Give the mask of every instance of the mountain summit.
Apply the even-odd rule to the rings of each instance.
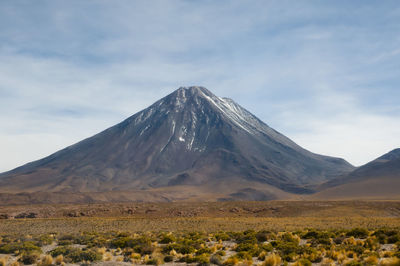
[[[135,193],[142,196],[147,192],[160,195],[166,200],[195,199],[207,195],[208,200],[229,199],[270,199],[293,193],[309,193],[310,187],[352,171],[354,167],[342,159],[314,154],[300,147],[288,138],[271,128],[249,112],[230,99],[217,97],[204,87],[182,87],[120,123],[96,135],[44,158],[0,175],[0,192],[64,192],[87,193],[131,191],[129,198],[135,200]]]

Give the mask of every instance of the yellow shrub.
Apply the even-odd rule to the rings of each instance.
[[[324,258],[321,263],[321,266],[334,266],[335,264],[334,260],[333,260],[329,258]]]
[[[112,253],[108,252],[104,253],[106,254],[103,254],[103,260],[106,261],[111,261],[113,256]]]
[[[351,245],[356,245],[357,243],[357,242],[354,237],[349,237],[351,238],[346,238],[343,242],[344,244]]]
[[[338,260],[339,254],[339,252],[335,250],[332,250],[328,251],[326,255],[333,260]]]
[[[231,257],[227,259],[223,264],[226,265],[237,265],[239,263],[239,259],[236,257]]]
[[[98,247],[97,252],[103,255],[106,253],[106,248],[102,247],[103,248],[99,248]]]
[[[345,250],[344,252],[343,250],[339,252],[337,256],[337,260],[340,264],[341,263],[345,260],[347,259],[347,254],[346,256]]]
[[[53,259],[51,255],[46,255],[46,256],[42,258],[38,264],[38,266],[49,266],[53,264]]]
[[[259,254],[258,258],[259,260],[264,261],[266,257],[267,253],[264,251],[263,251]]]
[[[399,266],[400,264],[400,259],[395,257],[393,258],[385,258],[381,261],[379,265],[384,266]]]
[[[393,257],[393,252],[389,251],[381,251],[380,253],[379,251],[379,256],[384,258],[388,258]]]
[[[61,265],[62,264],[64,259],[63,255],[59,255],[55,258],[55,262],[57,265]]]
[[[249,260],[245,260],[243,261],[238,265],[243,266],[249,266],[253,265],[253,261]]]
[[[6,265],[8,258],[4,257],[3,257],[1,258],[0,259],[0,266],[6,266]]]
[[[348,258],[358,259],[357,258],[357,253],[356,253],[352,251],[348,251],[346,254]]]
[[[262,266],[276,266],[281,264],[281,257],[277,254],[273,253],[267,256],[262,264]]]
[[[378,265],[379,260],[377,256],[373,255],[370,256],[366,258],[365,258],[364,262],[367,264],[372,265]]]
[[[141,254],[137,253],[133,253],[130,255],[131,259],[136,260],[140,260],[141,258]]]

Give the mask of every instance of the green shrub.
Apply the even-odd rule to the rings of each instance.
[[[363,254],[365,250],[365,248],[361,246],[357,245],[346,245],[341,247],[343,248],[343,249],[347,251],[352,251],[358,254],[359,255]]]
[[[167,235],[163,235],[160,240],[160,243],[165,244],[167,244],[175,242],[176,240],[175,236],[171,234],[165,234]]]
[[[58,239],[60,241],[65,240],[69,240],[73,242],[75,240],[75,236],[70,234],[63,234],[65,235],[61,235]]]
[[[262,242],[268,241],[268,240],[272,238],[273,234],[269,231],[263,230],[264,231],[260,231],[256,233],[256,235],[257,241]]]
[[[162,264],[163,261],[159,258],[152,258],[145,263],[148,265],[158,265]]]
[[[165,254],[169,253],[170,251],[174,250],[179,253],[184,254],[190,254],[194,252],[195,250],[195,248],[194,247],[190,245],[186,245],[179,243],[175,243],[173,244],[169,244],[162,249],[162,252]]]
[[[346,236],[349,237],[354,236],[352,237],[359,238],[367,238],[369,235],[369,231],[364,228],[355,228],[346,233]]]
[[[35,264],[39,258],[39,254],[35,252],[24,252],[23,254],[22,252],[20,259],[19,257],[19,261],[26,265]]]
[[[207,254],[208,254],[212,253],[211,249],[207,247],[203,247],[205,248],[202,248],[196,251],[196,255]]]
[[[320,232],[315,230],[311,230],[309,231],[308,231],[301,236],[301,238],[306,239],[314,239],[318,238]]]
[[[299,265],[300,264],[302,266],[310,266],[312,265],[311,261],[307,260],[309,259],[302,258],[301,259],[297,261]]]
[[[283,260],[288,261],[293,261],[293,258],[298,254],[302,254],[306,251],[307,247],[300,246],[295,242],[285,242],[278,240],[280,241],[275,241],[271,242],[272,246],[274,246]]]
[[[39,237],[35,239],[37,245],[40,246],[48,245],[53,244],[51,243],[55,240],[49,235],[43,235],[39,236]]]
[[[98,261],[102,259],[102,255],[99,253],[93,250],[82,250],[78,248],[65,246],[61,246],[63,247],[58,247],[49,253],[54,257],[56,257],[60,255],[63,255],[66,260],[74,263],[84,261]]]
[[[8,243],[0,246],[0,253],[6,254],[10,254],[15,253],[18,251],[18,253],[23,253],[23,252],[27,253],[31,253],[35,251],[41,253],[41,248],[36,245],[35,242],[29,241],[25,241],[27,242],[19,243]]]
[[[132,248],[136,251],[135,252],[139,253],[143,255],[146,254],[150,254],[154,251],[154,247],[152,245],[152,240],[149,238],[144,236],[139,238],[125,237],[126,236],[119,238],[115,239],[111,242],[111,246],[115,248],[122,248],[120,249],[127,248]]]
[[[362,263],[355,260],[353,260],[345,264],[347,266],[363,266],[363,264]]]
[[[214,254],[221,256],[225,256],[226,254],[226,252],[224,250],[220,250],[218,251]]]
[[[293,234],[289,233],[285,232],[287,233],[285,233],[279,238],[283,241],[289,243],[293,243],[297,245],[299,244],[299,239],[294,236]]]
[[[168,255],[164,257],[164,261],[167,262],[173,262],[174,258],[172,255]]]
[[[62,246],[66,246],[74,244],[73,243],[73,241],[71,240],[59,240],[58,243],[58,245]]]
[[[395,234],[390,236],[387,238],[387,243],[392,244],[396,243],[400,241],[400,236],[399,234]]]
[[[210,261],[209,255],[207,254],[203,254],[195,256],[187,255],[180,260],[182,262],[191,263],[208,264]]]
[[[261,251],[257,244],[253,244],[244,242],[244,243],[239,243],[235,249],[236,252],[247,252],[253,257],[258,256]]]
[[[15,251],[19,250],[20,245],[17,243],[9,243],[1,245],[0,246],[0,253],[3,254],[10,254],[15,253]]]
[[[50,251],[50,255],[52,255],[52,257],[56,257],[60,255],[63,255],[64,257],[77,250],[80,250],[77,248],[66,246],[58,246],[60,247],[56,247],[54,250]]]
[[[337,236],[339,237],[335,237],[333,240],[334,243],[338,245],[344,243],[342,242],[346,239],[345,238],[344,236]]]
[[[213,264],[217,265],[221,265],[223,264],[223,260],[221,255],[215,254],[211,256],[210,261]]]
[[[135,246],[136,242],[134,238],[130,237],[122,237],[112,240],[111,243],[112,247],[117,248],[125,248],[129,247],[133,248]]]
[[[252,260],[252,254],[248,253],[250,252],[245,251],[241,251],[237,253],[234,256],[242,260]]]
[[[68,259],[69,257],[74,263],[84,261],[88,261],[93,262],[102,260],[102,255],[92,250],[84,250],[86,251],[79,250],[68,255]]]
[[[247,231],[240,233],[236,233],[234,237],[236,242],[239,244],[243,243],[247,243],[256,244],[258,241],[256,237],[256,232],[253,230],[247,230]]]
[[[223,232],[219,232],[215,234],[214,237],[217,241],[221,240],[222,241],[227,241],[231,240],[231,238],[227,233]]]

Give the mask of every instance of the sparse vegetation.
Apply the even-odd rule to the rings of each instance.
[[[157,265],[173,262],[193,263],[199,265],[238,265],[302,265],[307,266],[317,263],[321,265],[398,265],[400,258],[400,245],[388,239],[399,234],[399,229],[379,228],[381,229],[353,228],[354,229],[327,230],[311,229],[291,231],[262,230],[228,231],[214,233],[196,232],[147,232],[137,233],[113,231],[100,233],[96,232],[87,232],[76,234],[52,234],[33,236],[17,236],[3,235],[0,244],[0,265],[8,265],[9,258],[14,257],[20,264],[55,265],[62,265],[66,263],[77,263],[81,264],[98,261],[123,261],[138,264]],[[46,253],[38,246],[45,243],[54,247]]]
[[[217,203],[217,211],[206,205],[199,205],[198,213],[207,208],[210,213],[223,213],[228,216],[163,217],[154,210],[144,217],[97,217],[61,218],[4,219],[0,220],[0,265],[21,265],[33,263],[40,265],[61,265],[72,263],[87,265],[94,261],[121,262],[136,264],[158,265],[166,263],[189,263],[197,265],[304,265],[317,264],[325,266],[332,265],[400,265],[400,219],[395,217],[370,217],[367,208],[363,208],[363,215],[353,216],[333,217],[329,209],[323,211],[326,215],[315,215],[290,217],[290,211],[297,211],[285,203],[269,203],[275,206],[273,210],[283,210],[274,217],[266,217],[262,214],[270,211],[266,203],[235,203],[235,209],[231,203]],[[145,204],[141,207],[133,208],[135,213],[158,207]],[[194,214],[193,207],[186,207],[179,214]],[[399,208],[393,203],[389,204],[392,214]],[[328,203],[336,208],[345,208],[338,203]],[[312,203],[313,208],[320,203]],[[121,204],[119,208],[124,209],[125,205]],[[84,213],[90,213],[88,208]]]

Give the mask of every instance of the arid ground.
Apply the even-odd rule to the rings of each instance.
[[[129,231],[133,232],[156,231],[199,231],[213,232],[221,230],[235,231],[248,229],[261,230],[293,230],[307,228],[334,229],[360,227],[372,228],[383,227],[400,227],[400,201],[271,201],[269,202],[223,202],[201,203],[184,202],[174,203],[132,203],[108,204],[56,205],[36,205],[0,206],[0,234],[8,233],[27,233],[31,234],[40,233],[59,232],[106,231]]]
[[[400,202],[396,201],[272,201],[268,202],[223,202],[201,203],[188,202],[170,203],[129,203],[65,205],[24,205],[0,207],[0,265],[131,265],[158,264],[173,265],[371,265],[398,265],[400,261]]]

